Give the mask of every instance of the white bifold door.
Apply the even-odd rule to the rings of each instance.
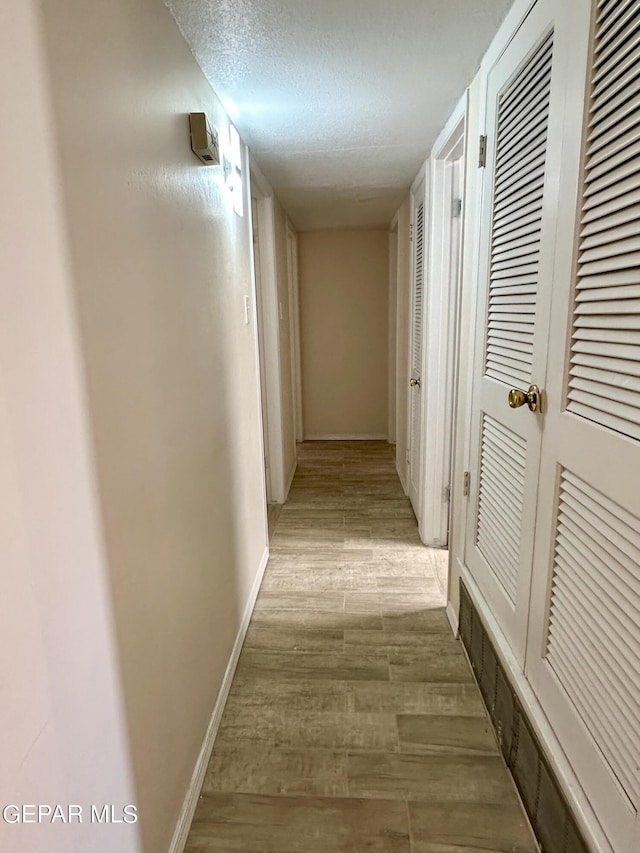
[[[512,388],[528,393],[532,386],[544,387],[546,381],[552,269],[556,235],[554,211],[558,201],[557,178],[560,166],[563,100],[553,82],[566,55],[568,33],[558,33],[554,13],[557,3],[541,2],[536,5],[489,74],[486,117],[487,151],[484,188],[478,304],[480,332],[477,336],[473,384],[470,497],[475,511],[468,513],[465,562],[472,571],[520,662],[524,660],[534,538],[542,428],[542,417],[525,405],[513,410],[508,403]]]
[[[640,850],[638,811],[640,804],[640,4],[635,0],[539,0],[489,74],[487,94],[487,151],[479,323],[481,327],[475,360],[470,507],[465,560],[525,672],[613,851]]]
[[[410,372],[409,433],[408,469],[409,495],[416,517],[420,519],[422,474],[421,470],[422,448],[423,408],[422,376],[423,372],[423,345],[425,286],[426,207],[425,183],[424,177],[413,190],[411,196],[412,283],[411,306]]]
[[[568,117],[565,132],[565,158],[560,176],[559,242],[554,269],[547,391],[548,404],[544,419],[527,668],[527,674],[615,851],[640,850],[637,812],[640,804],[640,5],[636,0],[602,0],[593,6],[590,37],[580,19],[573,35],[585,53],[575,61],[583,69],[589,48],[587,82],[568,91],[569,110],[580,104],[580,116]]]

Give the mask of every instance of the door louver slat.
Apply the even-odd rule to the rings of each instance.
[[[539,218],[533,222],[505,233],[503,237],[494,237],[494,244],[496,256],[503,251],[510,249],[518,245],[525,245],[530,242],[536,243],[539,227]]]
[[[424,312],[424,277],[425,255],[425,202],[421,199],[415,211],[414,236],[414,294],[411,366],[413,376],[421,376],[422,370],[422,347]],[[419,389],[413,388],[411,396],[411,417],[410,462],[412,471],[417,472],[420,464],[421,404]]]
[[[515,603],[517,584],[518,558],[510,543],[520,540],[526,457],[526,445],[523,439],[489,416],[484,415],[482,423],[478,504],[476,530],[476,544],[511,601]]]
[[[497,179],[508,176],[517,170],[517,160],[529,151],[537,152],[541,143],[543,144],[547,129],[547,122],[548,118],[543,101],[539,108],[538,114],[529,118],[528,128],[522,134],[510,141],[508,145],[501,146],[501,150],[504,156],[509,155],[514,162],[510,162],[506,158],[500,169],[495,172]],[[531,155],[535,157],[535,153]]]
[[[614,5],[615,7],[613,11],[607,9],[606,5],[596,18],[603,34],[611,32],[613,34],[627,21],[627,16],[623,14],[630,8],[634,6],[636,0],[624,0],[620,3],[619,0]]]
[[[421,202],[417,209],[415,229],[415,276],[413,346],[412,366],[414,371],[421,372],[423,308],[424,264],[424,202]]]
[[[537,289],[550,91],[553,41],[551,34],[527,61],[500,95],[498,106],[493,198],[485,375],[508,384],[530,384],[537,297]],[[505,346],[504,331],[512,331],[510,346]],[[509,590],[510,582],[507,578],[505,589]],[[515,588],[511,582],[511,595]]]
[[[636,380],[640,375],[640,223],[640,44],[631,50],[628,40],[640,38],[640,10],[637,3],[615,3],[603,10],[597,21],[595,37],[595,72],[590,99],[590,127],[585,154],[586,168],[582,194],[583,198],[567,399],[568,411],[640,441],[640,387]]]
[[[597,37],[602,37],[602,46],[594,58],[594,68],[603,69],[609,65],[614,63],[615,56],[620,50],[624,50],[626,45],[629,50],[629,44],[633,42],[633,38],[638,26],[634,15],[625,24],[622,28],[618,28],[615,32],[615,38],[607,38],[606,22],[612,18],[604,16],[597,30]]]
[[[640,217],[640,206],[634,205],[613,215],[600,218],[592,223],[583,230],[582,247],[586,249],[606,243],[609,239],[616,240],[634,236],[636,232],[635,220]]]
[[[557,621],[551,621],[550,634],[563,635],[562,642],[567,644],[576,643],[580,645],[585,642],[589,643],[589,635],[593,646],[584,663],[594,683],[607,685],[606,692],[620,708],[619,716],[633,733],[638,730],[638,721],[634,711],[638,701],[635,689],[625,693],[621,690],[620,684],[616,684],[615,673],[608,671],[608,661],[609,653],[601,650],[597,639],[602,631],[589,619],[580,619],[583,610],[591,607],[592,598],[576,594],[576,598],[570,598],[564,593],[558,592],[557,602],[562,601],[562,605],[580,624],[581,630],[576,631]],[[579,588],[580,573],[567,566],[567,576],[571,575],[571,580]],[[626,669],[622,660],[617,672],[618,675]],[[617,654],[619,646],[612,644],[612,653]],[[582,673],[574,673],[580,681]],[[558,666],[562,666],[562,662],[558,660]],[[635,676],[633,669],[629,674]]]
[[[637,711],[640,701],[640,640],[637,629],[640,618],[640,520],[566,469],[561,477],[546,657],[630,803],[637,809],[639,798],[637,769],[640,764],[640,718]]]

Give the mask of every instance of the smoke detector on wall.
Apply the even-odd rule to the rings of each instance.
[[[202,113],[192,113],[189,115],[191,140],[191,148],[200,161],[206,165],[218,165],[220,161],[218,139],[218,133],[212,128],[207,119],[206,114]]]

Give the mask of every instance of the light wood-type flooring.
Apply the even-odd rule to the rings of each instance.
[[[300,445],[298,471],[272,535],[270,559],[221,724],[186,848],[189,853],[244,851],[248,853],[450,853],[462,851],[534,851],[538,850],[502,759],[460,642],[454,638],[445,614],[446,553],[421,546],[414,516],[396,474],[392,448],[384,442],[313,442]]]

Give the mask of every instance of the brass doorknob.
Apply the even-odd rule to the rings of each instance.
[[[509,406],[514,409],[522,406],[526,403],[532,412],[540,411],[541,393],[539,387],[532,384],[526,392],[519,389],[510,389],[508,399]]]
[[[421,379],[419,378],[411,378],[410,381],[410,386],[413,387],[418,386],[416,387],[421,387]]]

